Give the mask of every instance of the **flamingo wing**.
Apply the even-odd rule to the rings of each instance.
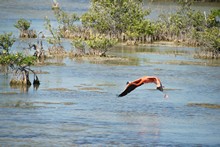
[[[138,86],[131,84],[130,83],[122,93],[118,95],[118,97],[122,97],[126,95],[132,91],[136,88],[138,87]]]

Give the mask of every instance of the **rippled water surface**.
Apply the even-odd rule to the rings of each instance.
[[[63,146],[86,145],[147,146],[220,146],[220,109],[214,109],[189,106],[188,103],[199,103],[220,104],[220,72],[219,61],[213,61],[194,59],[192,55],[195,49],[187,47],[173,47],[165,45],[160,45],[127,47],[118,45],[111,50],[110,54],[132,59],[131,62],[116,62],[110,61],[101,63],[85,60],[64,58],[51,60],[51,62],[65,63],[63,66],[53,65],[33,67],[32,68],[42,74],[38,74],[41,84],[37,90],[32,87],[10,87],[9,84],[12,74],[8,74],[0,73],[0,146]],[[0,1],[0,17],[4,20],[0,22],[1,32],[10,30],[16,34],[17,30],[10,26],[17,19],[21,17],[29,18],[33,19],[35,29],[43,30],[42,24],[44,15],[52,15],[50,8],[50,1],[30,1],[22,0],[17,3],[14,1]],[[166,99],[163,98],[163,94],[155,90],[155,84],[148,84],[138,88],[126,96],[121,98],[116,97],[125,87],[125,83],[136,79],[145,75],[154,75],[159,77],[165,87],[165,91],[170,97]],[[73,8],[80,13],[84,12],[88,7],[88,1],[72,1],[66,0],[61,3],[68,12]],[[20,41],[17,41],[13,49],[16,50],[16,46],[21,47]],[[29,75],[32,81],[33,75]]]

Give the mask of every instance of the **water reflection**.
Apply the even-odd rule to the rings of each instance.
[[[18,90],[22,93],[28,93],[31,86],[32,87],[31,85],[16,85],[10,84],[10,88],[13,89]],[[36,84],[33,84],[33,89],[37,91],[40,85]]]
[[[38,89],[40,85],[41,84],[33,84],[34,90],[38,90]]]
[[[19,91],[22,93],[27,93],[28,92],[30,87],[32,86],[30,85],[16,85],[10,84],[10,88],[15,89],[21,90]]]

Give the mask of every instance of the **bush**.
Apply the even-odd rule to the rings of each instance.
[[[106,56],[106,52],[114,45],[118,42],[117,41],[116,39],[109,39],[102,37],[97,38],[99,37],[95,38],[93,38],[89,40],[87,40],[85,41],[90,48],[96,51],[98,51],[98,54],[101,56]]]
[[[146,15],[147,16],[150,12],[148,11],[143,9],[141,0],[140,1],[132,0],[115,1],[107,0],[100,1],[94,0],[92,0],[91,8],[90,8],[88,12],[82,15],[81,20],[84,27],[88,27],[94,29],[100,33],[107,33],[112,32],[110,33],[117,34],[126,33],[127,29],[130,33],[136,33],[132,30],[137,31],[132,27],[134,27],[143,21]]]
[[[218,10],[211,10],[211,13],[208,15],[207,24],[209,27],[220,27],[220,20],[219,22],[220,16],[220,9],[216,9]]]
[[[10,65],[8,66],[12,67],[12,69],[16,66],[28,66],[33,65],[36,60],[36,57],[32,56],[25,56],[21,53],[17,53],[15,54],[9,54],[1,55],[0,62],[1,65]]]
[[[24,31],[29,29],[30,27],[31,22],[30,24],[30,22],[22,18],[21,20],[20,18],[14,26],[21,31]]]
[[[9,49],[11,48],[15,41],[15,38],[12,37],[12,33],[3,33],[5,34],[0,34],[0,49],[4,50],[1,52],[0,53],[1,54],[9,54]]]
[[[220,31],[218,27],[211,27],[213,28],[205,29],[205,31],[201,33],[201,43],[203,47],[207,52],[207,53],[209,52],[213,53],[211,54],[211,58],[218,58],[218,56],[220,52]]]

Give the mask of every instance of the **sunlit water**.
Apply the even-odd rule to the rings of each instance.
[[[140,146],[220,146],[220,110],[198,107],[191,107],[186,105],[189,103],[203,103],[220,104],[220,67],[211,65],[219,65],[219,61],[213,61],[194,59],[192,55],[195,48],[181,47],[159,46],[143,46],[129,47],[117,46],[108,54],[132,58],[132,62],[125,63],[126,65],[119,62],[110,62],[103,64],[90,63],[89,61],[65,58],[55,60],[66,64],[63,66],[51,65],[47,66],[31,67],[36,71],[41,71],[46,74],[38,74],[41,84],[36,91],[32,85],[28,90],[24,88],[13,88],[8,85],[13,74],[7,74],[0,73],[0,146],[68,146],[81,145]],[[20,17],[31,18],[35,29],[42,30],[43,18],[46,15],[52,15],[50,8],[50,1],[27,1],[23,0],[16,4],[15,1],[0,1],[1,15],[1,32],[7,31],[11,31],[18,34],[17,30],[9,25]],[[123,98],[116,97],[125,87],[126,82],[134,80],[145,75],[154,75],[159,77],[165,87],[165,91],[170,97],[166,99],[163,98],[163,94],[155,90],[155,84],[143,85]],[[81,13],[87,9],[88,5],[88,1],[75,2],[66,0],[62,3],[69,12],[72,7]],[[26,44],[17,41],[12,49],[15,51],[17,46],[21,49]],[[33,75],[29,76],[33,81]]]

